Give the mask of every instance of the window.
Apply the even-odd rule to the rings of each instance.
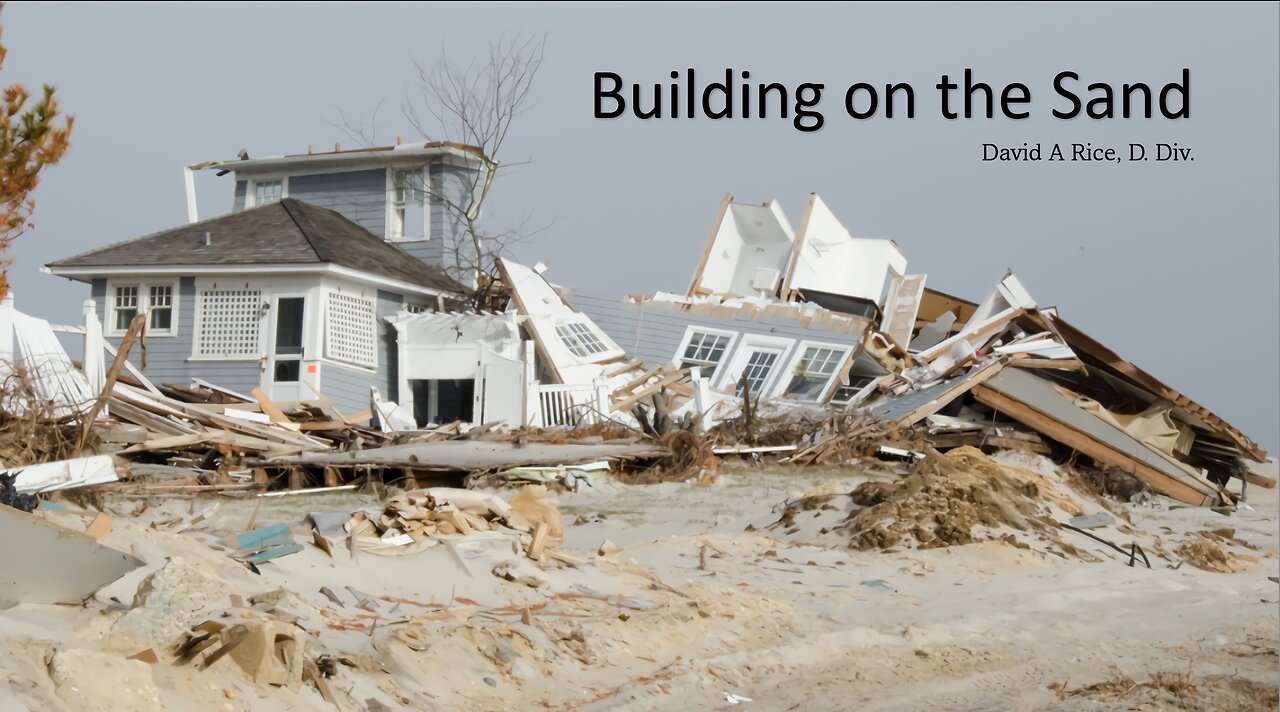
[[[427,238],[426,219],[426,199],[427,195],[423,169],[396,169],[393,175],[392,208],[392,238],[411,240]]]
[[[274,180],[252,181],[253,193],[253,206],[261,206],[280,201],[284,196],[284,179],[276,179]]]
[[[848,403],[862,390],[877,380],[878,376],[868,376],[864,375],[850,374],[848,384],[843,384],[837,387],[831,399],[832,403]]]
[[[147,315],[146,328],[148,335],[172,335],[176,333],[175,310],[175,287],[173,283],[162,283],[152,284],[142,283],[140,284],[112,284],[109,291],[108,312],[105,321],[109,334],[116,336],[123,335],[127,330],[132,319],[140,313]]]
[[[704,332],[692,331],[685,346],[680,363],[680,368],[701,367],[702,375],[709,378],[714,376],[716,369],[723,358],[732,337],[727,334],[716,334]]]
[[[264,312],[261,291],[249,289],[208,289],[200,292],[196,312],[196,332],[193,358],[258,358],[262,355],[260,349],[260,325]]]
[[[847,351],[841,348],[819,347],[810,346],[806,349],[798,363],[791,381],[786,390],[787,395],[795,396],[802,400],[815,401],[820,400],[828,385],[845,359]]]
[[[148,331],[171,332],[173,321],[173,289],[171,285],[153,285],[148,288]]]
[[[329,292],[327,298],[327,313],[324,343],[325,355],[329,359],[369,368],[376,368],[377,362],[375,331],[376,326],[374,304],[371,300],[345,293]]]
[[[579,322],[572,322],[566,324],[556,325],[556,332],[562,342],[575,356],[584,357],[607,351],[608,349],[599,336],[586,324]]]
[[[736,392],[740,397],[743,393],[742,380],[746,380],[751,396],[759,396],[771,372],[781,353],[773,351],[756,350],[750,353],[745,367],[738,381]]]
[[[138,286],[116,286],[115,291],[113,305],[114,316],[113,331],[118,332],[123,332],[127,330],[132,320],[138,313]]]
[[[419,314],[428,311],[428,307],[425,305],[420,303],[406,302],[403,308],[407,313],[414,314]]]

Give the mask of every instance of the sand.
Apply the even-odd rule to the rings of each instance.
[[[649,709],[871,710],[936,709],[1275,709],[1280,588],[1267,577],[1279,575],[1277,491],[1250,487],[1248,507],[1228,516],[1157,497],[1147,504],[1103,503],[1070,490],[1050,462],[1020,456],[996,460],[1036,481],[1035,517],[1059,518],[1111,509],[1118,521],[1092,533],[1126,547],[1136,540],[1151,560],[1151,570],[1081,535],[991,521],[966,545],[853,547],[845,522],[856,520],[860,505],[849,494],[868,481],[895,482],[907,468],[893,465],[816,470],[762,469],[729,463],[715,484],[623,485],[607,481],[582,494],[558,494],[566,525],[561,550],[580,563],[535,565],[517,552],[510,536],[477,537],[403,556],[355,555],[339,542],[330,558],[310,544],[301,521],[306,512],[377,508],[373,498],[349,494],[264,500],[255,522],[296,524],[304,550],[249,571],[219,549],[253,517],[255,500],[201,499],[165,502],[109,501],[117,523],[103,541],[141,557],[148,564],[105,588],[83,606],[20,606],[0,613],[0,710],[258,710]],[[307,659],[318,660],[332,703],[307,682],[293,688],[256,682],[229,655],[206,668],[173,662],[174,631],[208,620],[255,625],[283,619],[304,632]],[[817,493],[826,499],[777,527],[789,503]],[[42,514],[67,526],[84,528],[91,517],[63,509]],[[159,657],[154,665],[126,658],[149,646]],[[203,512],[205,519],[181,533],[182,521]],[[617,553],[596,555],[605,539],[617,544]],[[276,591],[254,611],[249,600]]]

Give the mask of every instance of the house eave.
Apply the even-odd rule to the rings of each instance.
[[[373,160],[391,164],[447,158],[459,159],[465,162],[480,162],[483,155],[475,148],[458,144],[436,142],[423,144],[408,144],[397,146],[318,153],[275,156],[257,158],[211,161],[187,166],[189,170],[214,170],[220,173],[227,172],[258,174],[266,172],[286,171],[295,167],[305,166],[309,168],[365,164]]]
[[[304,263],[294,264],[214,265],[203,264],[83,266],[66,266],[48,265],[44,270],[53,275],[77,281],[88,282],[95,278],[122,275],[196,275],[247,274],[260,275],[264,274],[333,275],[376,286],[402,292],[434,297],[455,297],[460,295],[450,291],[414,284],[384,276],[329,263]]]

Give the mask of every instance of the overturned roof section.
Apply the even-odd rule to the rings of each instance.
[[[787,273],[782,285],[782,295],[809,290],[858,298],[879,304],[888,278],[905,275],[907,261],[893,240],[854,238],[816,193],[811,194],[800,230],[795,239]]]
[[[289,198],[267,205],[169,229],[60,260],[48,265],[55,274],[70,274],[96,268],[187,266],[332,264],[444,292],[462,294],[467,290],[437,267],[424,263],[337,213]]]
[[[452,142],[418,142],[389,146],[363,148],[252,158],[242,153],[242,158],[201,163],[189,166],[190,170],[214,170],[221,174],[227,172],[253,172],[280,170],[302,165],[313,166],[339,166],[345,164],[368,163],[372,158],[392,162],[408,161],[412,159],[428,160],[451,157],[467,160],[484,159],[484,152],[478,147]]]
[[[688,294],[692,296],[720,295],[749,296],[761,294],[776,295],[779,280],[786,269],[795,235],[780,207],[772,200],[760,205],[734,203],[731,195],[725,195],[709,239],[693,276]]]
[[[1169,401],[1193,418],[1202,422],[1205,429],[1215,432],[1238,448],[1242,454],[1258,462],[1265,462],[1266,454],[1259,445],[1218,415],[1147,373],[1056,315],[1050,322],[1065,343],[1089,366],[1098,367],[1159,397]],[[1217,446],[1225,456],[1232,454],[1229,448]]]

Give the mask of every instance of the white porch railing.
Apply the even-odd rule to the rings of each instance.
[[[539,384],[537,388],[538,394],[540,425],[544,427],[573,427],[595,424],[607,417],[608,392],[604,384],[582,385]]]

